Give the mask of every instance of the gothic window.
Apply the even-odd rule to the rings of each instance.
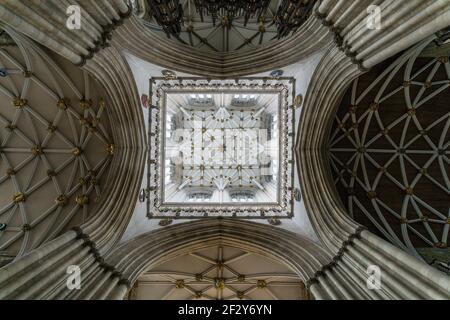
[[[214,101],[211,94],[191,94],[188,99],[188,102],[190,106],[201,107],[209,107],[214,106]]]
[[[239,191],[241,192],[236,192],[231,194],[232,203],[233,202],[253,202],[255,198],[255,194],[253,192],[247,191]]]
[[[233,98],[231,104],[232,106],[237,107],[251,107],[256,105],[257,101],[256,95],[250,94],[245,94],[239,95],[241,94],[235,94]]]
[[[193,192],[189,193],[187,198],[189,202],[209,202],[212,197],[212,193],[210,192],[206,192],[200,191],[202,192]]]

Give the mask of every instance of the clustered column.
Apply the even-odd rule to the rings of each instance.
[[[27,255],[17,262],[5,266],[0,274],[0,299],[114,299],[122,297],[129,287],[129,283],[113,266],[106,264],[91,240],[79,227],[75,230],[68,232]],[[80,283],[82,287],[77,291],[70,287],[71,278],[68,272],[70,266],[79,266]],[[76,286],[76,280],[72,283]]]
[[[316,299],[352,298],[391,299],[450,299],[450,279],[445,275],[358,226],[347,214],[335,190],[327,158],[328,154],[327,143],[332,121],[341,98],[350,83],[364,71],[422,39],[450,25],[450,3],[446,1],[410,1],[406,2],[386,1],[356,1],[350,5],[341,0],[323,0],[316,8],[316,15],[334,34],[337,45],[325,54],[311,81],[304,105],[305,111],[301,120],[298,147],[298,151],[302,189],[306,207],[315,230],[321,240],[335,255],[332,263],[323,267],[307,284]],[[381,11],[381,29],[369,29],[367,23],[368,13],[365,8],[373,4],[378,4]],[[380,290],[370,289],[367,283],[370,278],[368,267],[378,267],[380,271]],[[397,28],[402,28],[403,32],[396,32]],[[404,25],[410,26],[405,30]]]
[[[0,20],[17,30],[23,33],[41,44],[62,55],[73,63],[81,66],[97,52],[102,48],[106,47],[111,37],[111,31],[123,23],[123,20],[131,15],[131,9],[126,4],[124,0],[100,0],[88,2],[80,0],[73,3],[80,8],[80,29],[71,30],[66,25],[69,16],[67,14],[68,6],[61,0],[39,1],[30,1],[26,2],[14,0],[3,0],[0,5]]]

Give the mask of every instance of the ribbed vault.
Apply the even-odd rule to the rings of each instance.
[[[448,56],[421,57],[422,51],[439,40],[437,36],[432,36],[395,59],[383,63],[364,75],[355,80],[347,92],[339,108],[330,142],[330,162],[341,198],[355,219],[392,243],[414,255],[418,255],[416,248],[425,247],[434,247],[444,250],[447,246],[450,223],[450,161],[449,157],[450,121],[449,93],[450,81],[450,65]]]
[[[40,245],[60,234],[69,228],[83,223],[95,213],[108,180],[109,166],[114,147],[108,115],[108,104],[94,80],[86,73],[76,68],[69,62],[56,57],[7,27],[5,31],[14,42],[0,48],[0,68],[3,73],[0,79],[0,122],[2,126],[0,130],[0,194],[0,222],[3,226],[0,232],[0,265],[19,258]]]
[[[121,245],[108,255],[107,260],[115,264],[133,283],[142,272],[175,256],[194,250],[198,250],[216,243],[230,244],[252,252],[260,253],[273,259],[280,259],[293,270],[304,282],[312,276],[317,266],[332,259],[320,246],[307,239],[290,232],[278,228],[251,222],[228,218],[226,219],[216,219],[197,221],[173,226],[145,234],[131,240]]]
[[[111,177],[106,198],[102,197],[95,215],[79,228],[67,232],[0,270],[1,298],[121,299],[143,272],[171,258],[210,246],[239,246],[242,250],[282,261],[304,282],[317,299],[445,299],[449,297],[450,285],[448,277],[369,232],[353,220],[345,209],[334,185],[328,158],[328,143],[334,117],[346,89],[364,71],[448,26],[450,18],[450,4],[447,0],[399,1],[360,0],[349,5],[347,0],[322,0],[315,6],[315,13],[295,35],[275,44],[267,44],[251,52],[235,53],[203,53],[162,39],[149,32],[137,17],[129,17],[130,9],[123,0],[77,1],[86,15],[87,28],[77,34],[64,27],[65,1],[32,1],[29,8],[21,1],[5,0],[0,5],[0,21],[32,38],[76,64],[80,65],[101,84],[107,96],[105,100],[111,107],[111,133],[117,148],[110,165]],[[170,226],[135,238],[117,247],[133,213],[145,166],[146,137],[142,110],[130,70],[122,55],[122,50],[161,66],[193,74],[230,78],[267,71],[306,59],[320,50],[326,51],[311,80],[303,107],[296,147],[298,169],[305,206],[321,244],[316,244],[281,229],[237,220],[206,220]],[[66,268],[73,264],[79,265],[87,279],[81,291],[69,291],[66,286]],[[382,29],[366,31],[366,8],[379,3],[384,22]],[[377,264],[383,272],[383,287],[376,291],[367,289],[367,267]],[[28,112],[26,104],[19,100],[15,103]],[[23,204],[24,196],[17,196],[18,206]],[[35,154],[44,151],[36,148]]]
[[[210,300],[268,300],[291,299],[307,299],[308,297],[304,283],[299,280],[298,276],[281,263],[251,252],[245,251],[238,247],[220,245],[192,251],[185,255],[181,255],[144,272],[136,281],[129,295],[129,299],[148,300],[148,299],[167,300],[179,299]]]
[[[199,49],[171,41],[160,37],[146,28],[142,20],[134,16],[126,20],[123,27],[117,30],[112,40],[115,45],[128,51],[142,59],[175,70],[191,74],[227,78],[259,73],[293,64],[313,54],[330,45],[332,41],[332,37],[316,18],[310,18],[296,34],[278,42],[264,44],[254,49],[236,53],[230,52],[205,52]],[[298,39],[304,39],[301,43]]]
[[[279,5],[279,0],[270,0],[267,9],[259,16],[256,14],[246,21],[244,15],[237,15],[231,22],[227,16],[219,16],[214,20],[210,15],[202,18],[197,9],[193,0],[186,0],[181,2],[182,7],[184,14],[181,26],[181,31],[178,38],[171,36],[172,42],[188,45],[202,51],[219,52],[227,52],[236,50],[255,49],[260,45],[268,42],[277,38],[277,28],[274,21]],[[135,8],[146,12],[139,14],[144,19],[144,23],[147,28],[161,37],[166,38],[167,36],[160,25],[150,16],[148,8]]]

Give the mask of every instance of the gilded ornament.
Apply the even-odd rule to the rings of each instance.
[[[85,195],[80,195],[76,197],[75,201],[79,206],[83,206],[87,204],[88,204],[89,200],[89,198]]]
[[[20,192],[18,193],[16,193],[13,197],[13,202],[17,204],[23,202],[27,201],[26,200],[26,198],[24,194]]]

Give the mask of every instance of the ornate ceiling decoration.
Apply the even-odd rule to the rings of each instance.
[[[0,78],[0,195],[0,221],[5,227],[0,230],[0,265],[16,259],[75,225],[81,224],[91,217],[101,196],[107,179],[109,162],[114,152],[114,145],[110,132],[106,100],[102,98],[94,81],[84,72],[76,68],[69,62],[48,54],[38,46],[13,32],[8,31],[16,46],[0,46],[0,69],[5,71]]]
[[[336,124],[330,139],[330,162],[338,189],[349,212],[356,220],[399,247],[417,256],[419,248],[428,247],[444,250],[448,245],[448,238],[450,227],[450,108],[450,65],[448,56],[420,57],[422,51],[436,40],[435,35],[388,63],[383,63],[372,71],[356,79],[344,98],[336,117]]]
[[[294,141],[293,95],[292,88],[295,84],[291,78],[268,79],[253,78],[234,80],[209,80],[198,78],[181,78],[169,80],[162,78],[152,78],[149,116],[150,142],[148,186],[146,193],[149,218],[199,218],[209,216],[234,216],[244,218],[290,218],[293,214],[294,199],[293,195],[294,163],[292,148]]]
[[[161,1],[157,0],[148,0],[148,5],[152,16],[168,37],[171,35],[177,37],[181,31],[181,27],[183,15],[183,10],[181,5],[178,0],[165,0]]]
[[[236,50],[254,48],[269,41],[286,37],[296,32],[298,28],[302,26],[310,16],[315,2],[314,0],[255,0],[249,1],[245,0],[223,1],[197,0],[150,0],[146,1],[130,1],[136,14],[146,20],[146,26],[157,33],[161,33],[186,45],[211,51],[222,52],[227,52]]]
[[[188,202],[214,202],[220,204],[231,203],[240,205],[244,202],[276,203],[278,196],[276,185],[278,179],[279,143],[272,143],[278,134],[278,111],[279,95],[275,93],[242,94],[209,92],[196,94],[190,93],[173,93],[167,92],[165,104],[165,128],[163,158],[163,201],[167,203]],[[169,187],[173,184],[178,185],[176,189]],[[187,199],[181,196],[187,195]]]
[[[312,12],[314,6],[316,2],[315,0],[307,0],[303,1],[295,0],[282,0],[275,17],[275,22],[277,26],[277,37],[278,39],[286,37],[296,32],[306,21],[310,16]]]
[[[143,273],[135,283],[129,295],[129,299],[150,300],[156,299],[165,300],[181,299],[186,300],[279,300],[283,299],[296,300],[308,300],[308,294],[303,283],[296,274],[283,265],[264,257],[229,246],[217,246],[192,252],[163,263]]]
[[[213,25],[215,25],[219,16],[225,17],[232,24],[235,17],[240,16],[244,17],[244,26],[246,26],[250,18],[256,17],[259,20],[264,13],[266,12],[271,0],[252,0],[248,1],[236,0],[194,0],[195,6],[201,17],[201,20],[204,21],[204,16],[211,16],[213,20]]]

